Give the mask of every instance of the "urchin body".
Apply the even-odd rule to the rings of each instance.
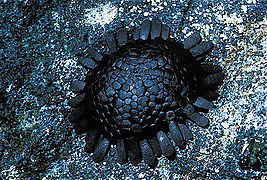
[[[211,42],[202,42],[199,34],[195,33],[181,43],[169,38],[169,28],[158,21],[144,21],[141,28],[137,28],[130,34],[123,30],[118,31],[116,35],[108,34],[107,43],[110,53],[103,56],[96,51],[90,49],[91,57],[81,57],[80,61],[83,66],[90,69],[84,82],[79,81],[72,84],[72,91],[81,93],[69,102],[75,109],[70,118],[74,125],[77,133],[86,133],[86,150],[93,153],[93,159],[97,162],[102,161],[108,151],[111,144],[116,144],[118,163],[124,163],[130,160],[133,164],[137,164],[143,159],[150,167],[155,167],[159,156],[164,155],[171,160],[176,155],[172,139],[178,147],[184,147],[186,139],[192,139],[192,135],[186,124],[187,118],[202,127],[207,127],[209,122],[207,118],[197,112],[200,111],[207,112],[213,105],[207,100],[214,100],[218,97],[214,91],[223,80],[221,69],[217,66],[200,64],[213,46]]]

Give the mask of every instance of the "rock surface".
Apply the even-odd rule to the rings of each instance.
[[[263,0],[255,1],[233,1],[217,0],[211,3],[207,1],[177,1],[170,3],[166,1],[124,1],[121,5],[119,0],[115,0],[110,3],[102,1],[98,4],[87,1],[56,1],[44,0],[39,2],[35,1],[4,1],[0,4],[1,24],[0,54],[1,58],[0,67],[1,86],[0,91],[0,103],[3,107],[0,112],[1,135],[0,148],[0,179],[79,179],[110,178],[117,179],[154,177],[160,179],[176,178],[203,179],[262,179],[266,178],[263,170],[256,171],[252,169],[242,170],[237,163],[245,143],[248,144],[250,139],[257,137],[263,140],[266,129],[264,129],[264,88],[266,83],[262,77],[266,76],[264,72],[265,63],[263,55],[266,54],[266,39],[264,35],[266,22],[264,12],[266,4]],[[208,39],[212,36],[212,41],[215,45],[212,58],[207,57],[207,62],[223,64],[223,71],[227,73],[227,78],[219,92],[222,96],[216,104],[217,108],[208,114],[214,119],[208,129],[209,137],[206,131],[197,127],[192,129],[194,134],[198,138],[188,143],[189,148],[177,153],[177,160],[170,162],[164,158],[159,160],[159,167],[152,171],[145,165],[134,167],[128,164],[120,166],[115,163],[115,151],[111,152],[103,163],[95,164],[89,156],[83,150],[84,135],[78,138],[72,134],[70,123],[64,120],[68,113],[69,107],[65,101],[70,92],[69,85],[73,80],[83,80],[80,74],[84,74],[85,70],[77,63],[77,57],[82,54],[90,44],[102,50],[104,39],[103,34],[109,30],[114,30],[121,27],[133,28],[148,17],[156,17],[177,32],[170,35],[177,37],[184,37],[189,33],[199,31],[203,37]],[[162,28],[162,36],[167,39],[168,29],[163,23]],[[110,90],[108,94],[113,94],[115,90]]]

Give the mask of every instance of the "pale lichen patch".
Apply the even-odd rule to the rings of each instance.
[[[111,3],[109,2],[105,4],[100,4],[99,6],[95,8],[85,9],[84,20],[84,24],[87,25],[101,25],[103,28],[106,24],[110,24],[115,18],[118,12],[118,8]]]

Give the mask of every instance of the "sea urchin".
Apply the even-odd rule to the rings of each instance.
[[[136,28],[131,32],[120,30],[114,34],[107,34],[106,42],[110,53],[102,55],[94,49],[89,50],[90,57],[79,57],[79,61],[84,67],[89,69],[85,81],[76,81],[71,84],[72,91],[79,94],[69,101],[69,105],[75,108],[69,117],[74,126],[77,134],[86,133],[86,142],[85,151],[93,153],[92,157],[95,162],[101,162],[109,150],[111,144],[116,144],[117,161],[122,164],[129,161],[136,165],[142,160],[151,167],[156,167],[158,158],[163,154],[169,159],[175,158],[174,144],[179,147],[184,147],[186,140],[193,138],[192,134],[185,122],[189,119],[201,127],[207,127],[209,123],[208,119],[198,112],[206,112],[214,106],[210,101],[218,99],[218,94],[214,92],[223,81],[224,76],[220,67],[214,65],[202,64],[208,52],[212,50],[213,46],[212,42],[201,42],[201,36],[195,32],[181,43],[169,37],[169,27],[156,20],[151,21],[147,20],[142,23],[141,28]]]

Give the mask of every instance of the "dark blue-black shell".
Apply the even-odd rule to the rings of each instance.
[[[157,157],[163,155],[170,159],[175,157],[174,144],[179,147],[184,148],[186,140],[194,138],[186,123],[189,119],[201,127],[209,126],[209,120],[199,112],[206,112],[213,107],[212,101],[217,99],[218,95],[215,91],[222,82],[224,77],[221,67],[202,63],[207,55],[212,49],[214,45],[210,42],[203,42],[199,33],[193,33],[181,43],[169,37],[169,27],[157,20],[150,21],[146,20],[142,24],[140,28],[135,28],[131,33],[121,29],[116,34],[108,33],[106,40],[109,50],[109,54],[101,54],[96,50],[90,49],[87,57],[80,57],[79,61],[88,71],[85,81],[76,81],[71,84],[72,91],[79,94],[68,102],[74,109],[69,118],[78,134],[87,133],[85,150],[93,154],[93,161],[98,162],[102,161],[112,144],[116,145],[117,161],[122,164],[130,161],[135,165],[142,161],[154,168],[157,164]]]

